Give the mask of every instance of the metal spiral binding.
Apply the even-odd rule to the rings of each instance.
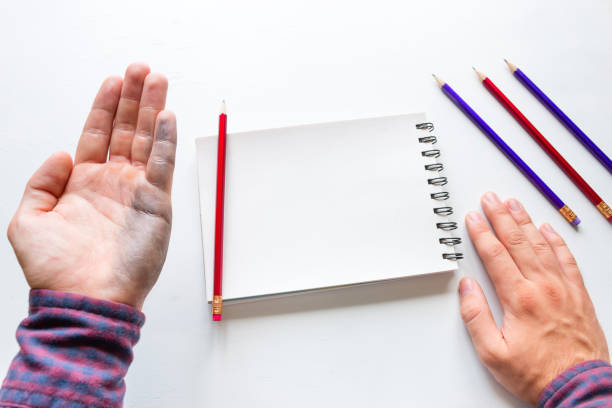
[[[462,253],[443,253],[443,258],[449,260],[459,260],[464,258]]]
[[[440,238],[439,241],[441,244],[445,244],[451,246],[453,246],[461,243],[461,238],[451,237],[447,237],[443,238]]]
[[[438,172],[443,170],[443,164],[441,163],[435,163],[431,164],[428,164],[424,166],[425,169],[431,171],[438,171]]]
[[[422,137],[418,139],[420,143],[429,143],[434,144],[438,141],[437,140],[436,136],[425,136],[427,137]]]
[[[424,122],[422,123],[416,124],[416,128],[420,130],[424,130],[433,131],[434,127],[433,123],[429,122]]]
[[[421,152],[422,156],[427,157],[431,157],[436,158],[440,156],[440,150],[438,149],[432,149],[424,151]]]
[[[437,178],[428,179],[428,184],[442,186],[447,184],[448,182],[447,178],[445,177],[435,177]]]
[[[439,229],[446,231],[457,229],[457,223],[455,222],[443,222],[439,223],[436,223],[436,227]]]
[[[454,246],[461,243],[461,238],[455,237],[444,237],[439,239],[440,244],[450,246]],[[434,214],[445,216],[453,214],[453,208],[449,206],[433,207]],[[448,183],[448,178],[443,176],[426,179],[429,185],[443,186]],[[436,223],[436,228],[446,231],[457,229],[457,223],[450,221]],[[450,194],[445,191],[435,192],[430,194],[431,199],[438,201],[448,200]],[[439,158],[441,153],[439,149],[429,149],[421,152],[422,156],[430,158]],[[425,170],[439,172],[445,168],[442,163],[431,163],[424,166]],[[458,260],[463,259],[463,253],[453,252],[451,253],[443,253],[442,258],[449,260]],[[416,128],[420,130],[425,130],[431,132],[434,130],[434,125],[430,122],[416,124]],[[437,142],[436,136],[430,135],[429,136],[419,137],[418,140],[421,143],[428,143],[432,145]]]
[[[433,209],[434,213],[440,215],[449,215],[453,214],[453,208],[448,206],[444,207],[437,207]]]
[[[431,193],[430,196],[432,199],[440,201],[441,200],[447,200],[449,197],[449,193],[445,191],[441,191],[443,192],[439,192]]]

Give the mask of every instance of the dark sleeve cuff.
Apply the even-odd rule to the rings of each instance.
[[[0,406],[51,407],[120,407],[125,393],[124,378],[133,358],[132,347],[137,343],[145,317],[140,311],[126,305],[69,293],[46,290],[31,290],[29,316],[20,324],[16,335],[21,350],[13,361],[0,391]]]
[[[600,360],[594,360],[581,363],[564,372],[553,380],[542,392],[538,406],[542,408],[579,408],[602,407],[612,407],[612,367],[610,364]]]

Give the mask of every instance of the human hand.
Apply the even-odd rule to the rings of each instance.
[[[466,217],[466,224],[471,238],[495,287],[504,312],[501,330],[496,326],[482,289],[472,278],[463,278],[459,286],[461,314],[479,357],[499,383],[516,396],[533,404],[537,403],[541,392],[555,377],[578,363],[597,359],[609,361],[608,347],[576,262],[562,238],[547,223],[537,229],[520,203],[512,198],[503,204],[494,193],[486,193],[480,202],[496,234],[478,212],[471,212]]]
[[[109,77],[103,82],[87,119],[76,150],[74,166],[69,154],[59,151],[46,160],[28,182],[20,205],[9,226],[8,235],[29,285],[35,289],[48,289],[70,292],[127,304],[141,309],[145,298],[155,283],[165,260],[171,228],[171,191],[176,145],[176,120],[174,114],[164,110],[168,80],[161,74],[151,73],[147,64],[135,63],[127,68],[125,78]]]

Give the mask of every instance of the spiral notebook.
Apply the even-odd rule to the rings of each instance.
[[[241,301],[349,285],[372,283],[380,281],[455,270],[461,255],[452,248],[461,241],[452,234],[457,227],[444,185],[450,180],[445,175],[438,141],[424,113],[403,115],[227,134],[223,275],[223,302]],[[212,301],[214,249],[217,135],[196,139],[206,289],[208,301]]]

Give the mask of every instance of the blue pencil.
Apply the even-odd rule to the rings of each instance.
[[[504,59],[513,74],[530,92],[556,116],[558,120],[562,122],[575,136],[607,169],[612,174],[612,161],[586,134],[542,91],[519,69],[515,65]]]
[[[521,171],[544,195],[571,225],[575,226],[579,224],[580,220],[576,215],[540,178],[500,137],[451,87],[439,78],[433,75],[443,91],[472,121]]]

